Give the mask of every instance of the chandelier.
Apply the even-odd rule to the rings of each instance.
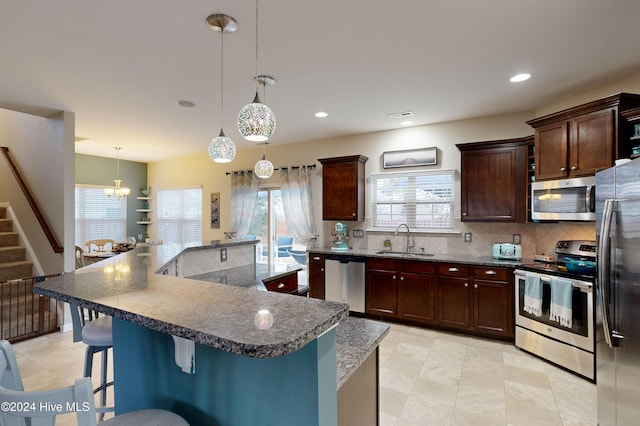
[[[212,14],[207,19],[207,23],[211,29],[221,33],[220,67],[221,67],[220,73],[221,77],[220,87],[221,99],[221,127],[219,136],[213,138],[210,143],[208,149],[209,155],[214,162],[225,163],[232,161],[235,157],[236,153],[236,147],[234,142],[226,136],[223,129],[224,115],[224,68],[223,64],[224,56],[224,32],[235,32],[237,28],[237,21],[232,17],[222,14]]]
[[[119,153],[122,147],[113,147],[117,152],[117,168],[116,179],[114,179],[115,187],[104,188],[104,193],[110,198],[114,193],[119,201],[122,197],[126,197],[130,192],[130,188],[121,186],[122,181],[119,175]]]

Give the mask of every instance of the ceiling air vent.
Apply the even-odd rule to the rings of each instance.
[[[388,118],[401,118],[408,117],[413,115],[413,112],[409,111],[404,111],[406,112],[402,112],[390,114],[387,115]]]

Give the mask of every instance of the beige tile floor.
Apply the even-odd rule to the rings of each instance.
[[[596,425],[596,396],[595,385],[551,365],[515,348],[512,344],[462,335],[400,325],[391,324],[391,330],[381,344],[381,377],[380,382],[381,426],[439,425]],[[14,347],[26,390],[48,389],[71,384],[82,374],[85,346],[81,343],[73,343],[71,332],[48,335],[15,344]],[[56,425],[75,425],[74,419],[70,415],[58,417]],[[97,385],[99,360],[94,361],[94,381]]]
[[[381,344],[381,377],[380,382],[381,426],[444,425],[546,425],[596,425],[596,386],[589,382],[515,348],[513,344],[461,335],[393,324],[390,331]]]

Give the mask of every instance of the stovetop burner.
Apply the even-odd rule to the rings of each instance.
[[[518,269],[545,274],[568,278],[580,281],[593,282],[595,278],[590,275],[584,275],[568,272],[565,267],[561,266],[560,265],[560,269],[557,264],[553,263],[552,264],[540,262],[531,262],[533,263],[521,264],[518,267]]]
[[[559,276],[582,281],[594,282],[594,277],[591,275],[585,275],[573,272],[568,272],[565,265],[569,259],[596,262],[596,242],[588,240],[562,240],[557,242],[555,251],[556,259],[556,263],[534,262],[527,264],[521,264],[519,268],[525,270]]]

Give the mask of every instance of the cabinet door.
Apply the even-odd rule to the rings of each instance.
[[[438,321],[440,325],[456,328],[467,329],[471,326],[469,307],[470,309],[471,290],[468,279],[464,278],[438,277]]]
[[[434,275],[415,273],[401,272],[400,275],[398,306],[399,304],[399,317],[403,319],[425,323],[434,323],[436,319],[435,314],[436,283]]]
[[[606,110],[593,113],[572,120],[572,124],[569,147],[570,163],[569,162],[571,176],[592,176],[598,171],[612,166],[614,162],[614,112],[611,108]]]
[[[394,270],[372,269],[367,269],[366,274],[366,313],[370,315],[389,317],[396,317],[398,310],[398,285],[397,272]]]
[[[476,279],[473,285],[473,328],[479,332],[500,335],[506,337],[513,337],[514,333],[513,327],[513,297],[510,297],[509,284],[505,282],[491,281]]]
[[[308,277],[308,283],[310,287],[309,296],[313,298],[325,299],[325,266],[324,255],[320,254],[311,253],[309,254]]]
[[[327,164],[323,165],[323,220],[358,220],[358,198],[359,194],[358,181],[358,163],[357,162],[345,163]]]
[[[562,122],[560,123],[553,123],[536,129],[535,134],[535,174],[536,180],[554,179],[567,177],[569,173],[567,166],[568,156],[568,122]]]
[[[518,146],[502,147],[498,145],[479,150],[462,151],[462,163],[461,184],[462,190],[461,201],[462,221],[487,221],[524,222],[526,218],[526,148],[524,144]]]

